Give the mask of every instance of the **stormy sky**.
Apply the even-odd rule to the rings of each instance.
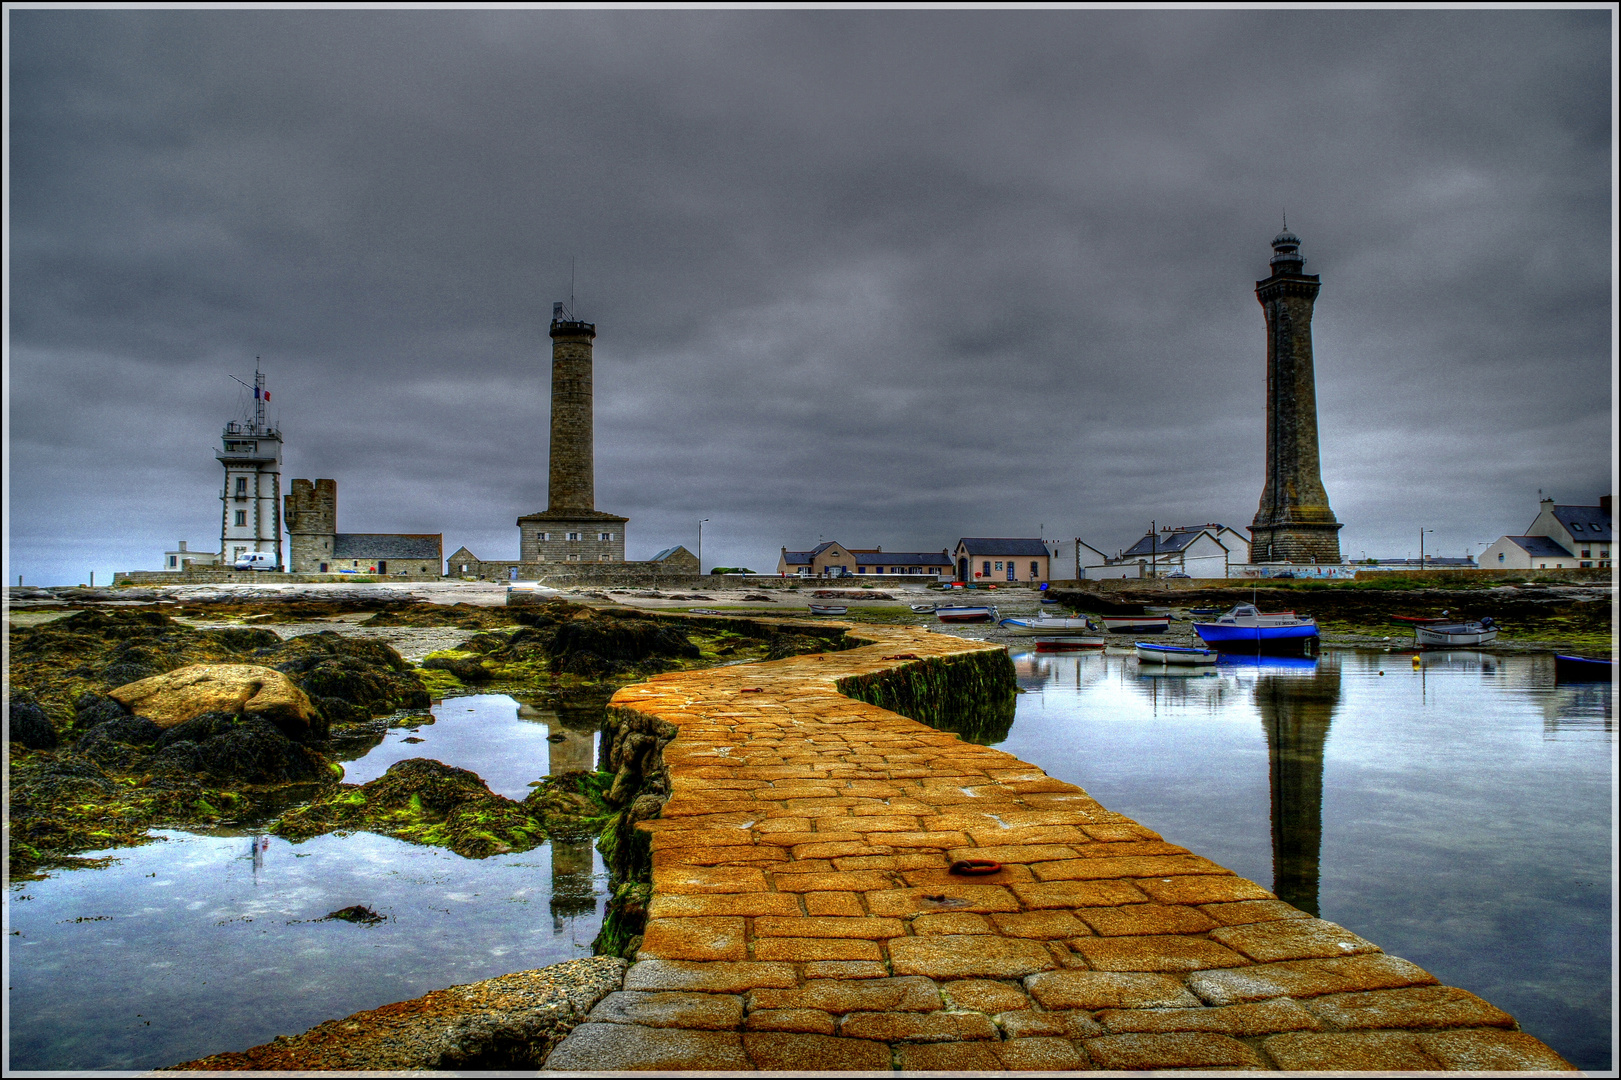
[[[1255,292],[1284,212],[1322,286],[1313,326],[1324,479],[1349,558],[1427,553],[1459,555],[1531,523],[1539,487],[1563,502],[1592,503],[1612,485],[1611,10],[267,10],[12,10],[9,15],[8,581],[56,585],[158,566],[175,540],[217,550],[222,472],[212,453],[260,357],[287,446],[283,477],[337,478],[342,532],[435,532],[489,560],[517,557],[516,517],[546,507],[551,303],[574,291],[577,314],[596,323],[597,508],[627,515],[630,558],[704,535],[704,562],[774,570],[778,552],[828,539],[895,550],[939,550],[966,535],[1076,537],[1113,553],[1158,523],[1250,523],[1263,485],[1265,334]]]

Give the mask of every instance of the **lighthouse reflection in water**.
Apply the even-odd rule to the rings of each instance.
[[[1107,807],[1267,888],[1304,911],[1336,922],[1516,1015],[1522,1026],[1585,1068],[1609,1068],[1610,1002],[1590,988],[1610,985],[1609,941],[1610,790],[1614,732],[1613,689],[1607,684],[1557,685],[1551,657],[1456,651],[1413,654],[1327,650],[1318,658],[1223,658],[1213,671],[1184,672],[1142,664],[1131,654],[1041,654],[1016,649],[1012,654],[1021,689],[1013,719],[969,734],[1080,786]]]

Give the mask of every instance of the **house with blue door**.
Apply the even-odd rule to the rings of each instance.
[[[1005,583],[1010,582],[1039,583],[1050,581],[1050,565],[1055,552],[1040,538],[1004,538],[966,537],[960,539],[955,549],[957,579],[966,583]]]

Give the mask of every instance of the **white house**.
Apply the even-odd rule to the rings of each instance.
[[[1249,563],[1250,548],[1247,540],[1238,532],[1218,522],[1198,526],[1168,527],[1155,534],[1147,534],[1113,558],[1100,558],[1096,563],[1082,566],[1086,578],[1124,578],[1182,576],[1193,578],[1227,578],[1231,567]]]
[[[1549,499],[1542,500],[1538,515],[1523,536],[1501,536],[1479,556],[1480,568],[1522,570],[1592,567],[1607,568],[1612,566],[1613,533],[1610,495],[1600,497],[1597,506],[1560,505]]]

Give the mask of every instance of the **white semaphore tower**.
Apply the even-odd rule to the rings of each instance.
[[[222,524],[220,562],[226,570],[245,552],[273,553],[277,570],[286,568],[282,557],[280,471],[282,447],[281,432],[266,421],[266,410],[270,397],[263,374],[256,367],[252,412],[239,421],[228,422],[223,430],[222,449],[215,453],[225,470],[225,485],[222,491]]]

